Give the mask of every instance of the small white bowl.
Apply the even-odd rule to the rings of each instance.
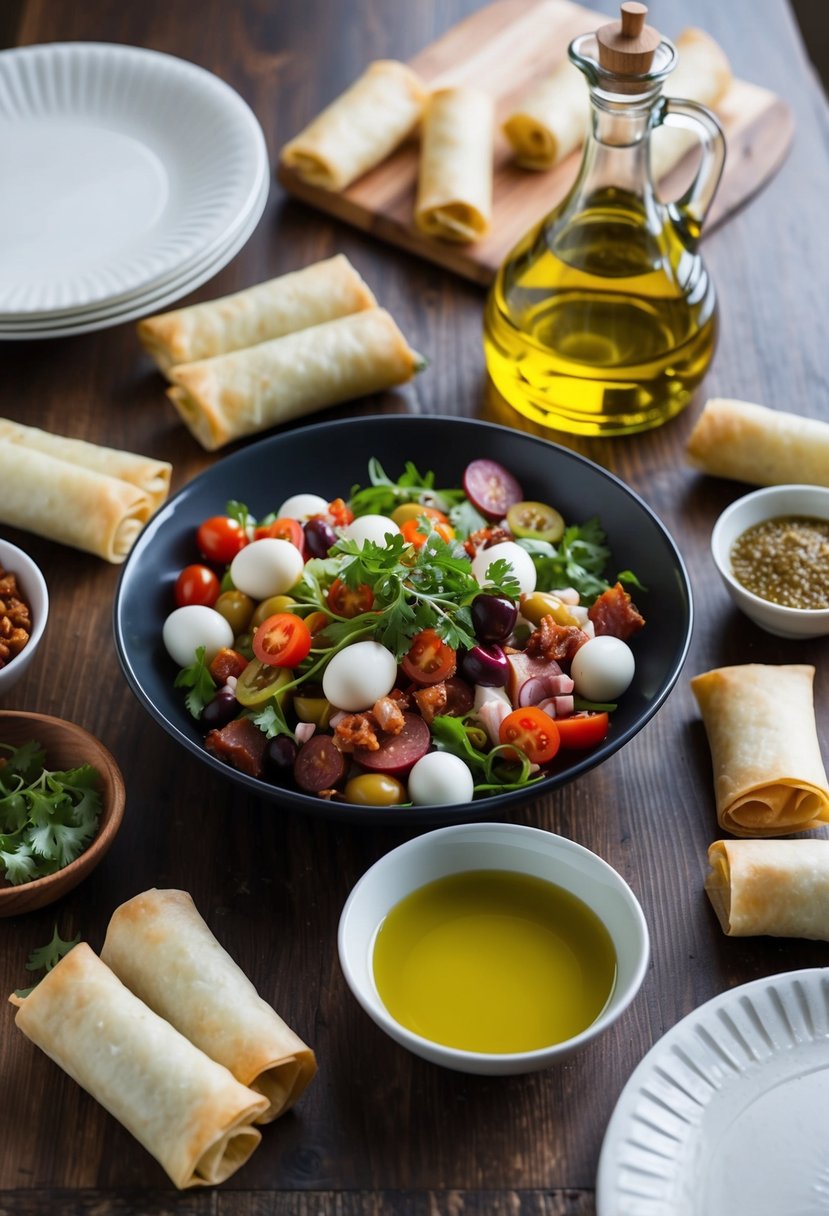
[[[783,516],[804,516],[829,521],[829,488],[810,485],[778,485],[757,490],[735,501],[719,517],[712,532],[711,554],[724,584],[734,603],[753,621],[768,633],[790,639],[807,639],[829,634],[829,609],[799,609],[775,604],[748,591],[734,576],[730,553],[738,537],[750,527],[767,520]]]
[[[31,610],[32,626],[29,640],[20,652],[4,666],[0,668],[0,698],[4,697],[24,674],[34,657],[44,632],[48,616],[49,600],[46,582],[37,564],[22,549],[0,538],[0,568],[15,575],[22,597],[28,604]]]
[[[569,840],[543,830],[512,824],[472,824],[444,827],[408,841],[378,860],[355,885],[341,913],[338,937],[340,964],[353,994],[375,1023],[398,1043],[431,1062],[461,1072],[495,1075],[528,1073],[549,1067],[591,1041],[615,1022],[632,1001],[643,981],[650,955],[649,935],[643,912],[630,887],[613,868],[589,850]],[[502,870],[531,875],[548,881],[575,895],[597,915],[610,935],[616,953],[617,973],[614,989],[604,1010],[588,1028],[570,1039],[535,1050],[513,1053],[484,1053],[448,1047],[410,1031],[391,1016],[380,997],[374,980],[373,955],[375,940],[384,918],[398,902],[415,890],[446,875],[475,870]]]

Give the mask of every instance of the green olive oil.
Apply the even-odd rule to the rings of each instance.
[[[613,992],[616,978],[616,953],[607,928],[581,900],[553,883],[528,875],[504,871],[473,871],[445,876],[418,889],[399,902],[384,919],[374,944],[373,967],[378,993],[392,1016],[402,1025],[425,1038],[447,1046],[482,1053],[514,1053],[536,1050],[568,1039],[587,1029],[601,1014]]]

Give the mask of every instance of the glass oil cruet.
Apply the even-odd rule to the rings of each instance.
[[[718,185],[725,157],[723,130],[710,112],[696,103],[660,96],[662,85],[678,59],[674,45],[645,23],[646,6],[623,2],[620,19],[572,41],[569,59],[587,76],[592,119],[577,180],[561,203],[520,241],[501,266],[486,303],[483,346],[491,379],[511,406],[541,426],[583,435],[621,435],[659,426],[684,408],[708,367],[716,346],[717,318],[714,288],[698,250],[702,225]],[[665,204],[655,193],[649,165],[650,132],[662,124],[694,130],[701,142],[702,156],[692,183],[679,199]]]

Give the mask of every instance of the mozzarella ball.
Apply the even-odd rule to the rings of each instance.
[[[176,609],[165,619],[162,632],[163,643],[169,655],[179,667],[187,667],[195,661],[197,648],[204,645],[206,662],[210,663],[220,649],[234,646],[233,630],[227,620],[213,608],[201,605],[187,605]]]
[[[300,550],[290,542],[276,538],[264,538],[252,542],[241,549],[231,563],[230,574],[235,588],[258,601],[288,592],[300,578],[304,564]]]
[[[370,541],[382,547],[386,544],[385,538],[387,534],[397,535],[400,531],[399,527],[391,518],[376,514],[369,514],[358,517],[343,529],[344,536],[354,541],[361,546]]]
[[[575,685],[576,694],[588,700],[599,702],[613,701],[626,691],[632,681],[635,670],[635,660],[630,647],[622,640],[610,635],[599,635],[584,643],[577,651],[572,661],[570,673]]]
[[[504,541],[479,551],[472,562],[472,573],[480,585],[486,585],[486,571],[492,563],[498,560],[505,560],[510,564],[514,577],[518,580],[522,594],[532,593],[536,586],[536,568],[528,551],[513,541]]]
[[[425,754],[413,765],[408,778],[409,799],[416,805],[431,805],[467,803],[473,800],[474,782],[472,773],[464,761],[451,753],[435,751]]]
[[[318,495],[309,493],[301,493],[291,496],[285,500],[277,512],[277,517],[283,517],[292,518],[303,522],[314,515],[327,514],[329,504],[327,500]]]
[[[331,658],[323,675],[322,685],[324,696],[334,707],[350,712],[356,712],[370,708],[379,698],[387,695],[395,684],[398,669],[394,655],[378,642],[365,640],[346,647]]]

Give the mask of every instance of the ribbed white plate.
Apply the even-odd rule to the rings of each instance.
[[[185,60],[135,47],[100,43],[57,43],[0,52],[0,317],[22,319],[118,303],[187,273],[190,264],[221,249],[255,203],[268,170],[267,148],[259,122],[242,98],[216,76]]]
[[[651,1049],[629,1079],[608,1126],[600,1158],[597,1183],[598,1216],[825,1216],[829,1209],[829,969],[813,969],[769,977],[733,989],[709,1001],[676,1025]]]

